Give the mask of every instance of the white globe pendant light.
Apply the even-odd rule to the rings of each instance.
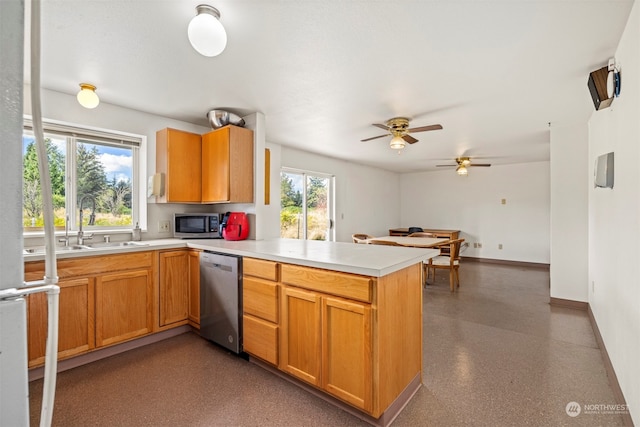
[[[80,83],[81,90],[77,93],[77,99],[80,104],[84,107],[88,109],[92,109],[98,106],[100,101],[98,96],[95,92],[96,86],[86,83]]]
[[[197,14],[190,22],[188,28],[188,37],[191,44],[195,50],[203,56],[212,57],[219,55],[225,49],[227,41],[227,37],[225,29],[219,20],[220,14],[218,10],[211,6],[202,4],[196,7]]]

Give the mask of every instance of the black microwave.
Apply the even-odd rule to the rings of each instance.
[[[220,227],[220,214],[216,213],[207,213],[203,214],[191,213],[176,213],[174,216],[174,237],[186,239],[196,239],[200,238],[213,239],[222,238]]]

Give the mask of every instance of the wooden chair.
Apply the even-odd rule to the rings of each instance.
[[[375,237],[370,235],[362,233],[355,233],[357,234],[353,234],[352,237],[354,243],[364,243],[364,244],[368,243],[367,239]]]
[[[450,291],[454,292],[456,288],[460,286],[459,277],[460,249],[465,239],[460,239],[451,240],[440,246],[446,246],[449,250],[449,254],[447,255],[442,254],[429,260],[429,262],[426,266],[427,270],[426,276],[429,277],[429,270],[431,270],[435,281],[435,269],[448,269],[449,271]]]

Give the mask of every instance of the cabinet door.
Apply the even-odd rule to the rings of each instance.
[[[203,135],[202,140],[202,203],[223,202],[249,203],[253,201],[253,131],[230,125]]]
[[[157,199],[158,202],[180,202],[199,203],[201,199],[201,169],[202,165],[201,140],[200,135],[174,129],[167,128],[156,132],[156,170],[160,173],[165,173],[165,195]]]
[[[94,286],[92,278],[80,278],[75,279],[60,280],[59,310],[58,323],[59,336],[58,343],[58,358],[64,358],[86,352],[95,347],[94,320]],[[29,367],[43,365],[46,347],[48,307],[46,293],[39,293],[28,296],[28,347]]]
[[[200,276],[199,261],[200,251],[189,251],[189,305],[188,318],[192,324],[194,326],[199,328],[200,320]]]
[[[159,266],[160,271],[159,296],[160,305],[159,309],[160,321],[160,326],[164,326],[187,319],[188,313],[189,301],[188,297],[189,291],[189,277],[190,273],[189,256],[188,251],[180,250],[181,251],[161,252]]]
[[[371,323],[371,305],[328,297],[322,297],[322,388],[337,397],[357,407],[370,412],[372,408],[372,346]]]
[[[298,378],[314,385],[320,386],[321,360],[320,333],[320,321],[321,299],[319,295],[313,292],[304,291],[292,288],[282,287],[281,334],[280,369]]]
[[[104,275],[96,278],[96,346],[98,347],[116,343],[151,333],[153,326],[153,287],[152,274],[150,270],[146,269]]]

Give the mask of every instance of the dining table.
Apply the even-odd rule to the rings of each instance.
[[[434,248],[446,243],[452,239],[445,238],[419,237],[396,236],[383,236],[379,237],[375,237],[366,239],[366,243],[383,242],[391,242],[401,246],[423,248]]]

